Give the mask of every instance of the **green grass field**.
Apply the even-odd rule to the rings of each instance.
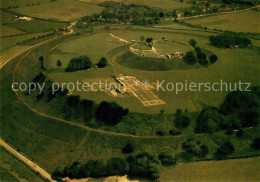
[[[68,25],[67,23],[63,23],[51,22],[39,20],[32,20],[30,21],[22,22],[8,23],[7,25],[14,28],[25,32],[30,34],[35,33],[51,31],[53,32],[56,29],[58,29],[62,27],[66,27]]]
[[[16,44],[26,40],[31,39],[31,38],[40,36],[46,34],[44,33],[37,33],[35,34],[28,34],[17,36],[8,37],[0,38],[1,42],[0,51],[3,51],[12,47],[16,45]]]
[[[18,181],[29,181],[42,182],[43,180],[38,176],[37,176],[35,172],[34,172],[24,164],[15,158],[10,154],[0,147],[0,158],[1,156],[0,165],[0,181],[13,181],[11,182]]]
[[[199,45],[217,54],[220,60],[214,65],[208,68],[204,68],[185,70],[160,71],[154,72],[133,69],[116,64],[113,59],[121,54],[128,46],[111,37],[106,33],[97,34],[89,36],[84,35],[67,42],[59,40],[39,48],[26,55],[20,57],[14,60],[1,70],[0,79],[1,86],[0,88],[1,98],[9,98],[2,100],[1,104],[0,127],[0,134],[2,138],[28,156],[49,172],[51,172],[58,166],[63,166],[71,164],[75,161],[84,162],[90,159],[107,159],[113,156],[122,157],[126,157],[121,151],[124,146],[129,142],[135,145],[134,155],[140,152],[148,152],[156,156],[162,151],[169,150],[174,155],[182,151],[181,146],[188,136],[184,135],[173,137],[156,137],[152,136],[157,128],[154,125],[166,130],[173,125],[164,121],[157,125],[156,120],[151,122],[146,121],[142,126],[135,119],[138,134],[142,134],[142,130],[147,128],[147,132],[143,134],[148,136],[132,136],[116,133],[118,132],[129,133],[132,126],[126,123],[122,123],[113,129],[115,133],[109,133],[102,131],[98,131],[82,126],[68,124],[73,121],[66,122],[42,116],[34,112],[27,107],[17,98],[10,85],[13,81],[13,72],[16,66],[17,69],[15,73],[17,82],[30,82],[41,70],[39,60],[39,56],[45,55],[47,58],[47,63],[53,61],[53,68],[57,58],[52,60],[47,57],[53,54],[63,54],[59,49],[68,53],[74,53],[78,55],[89,55],[89,51],[94,50],[98,51],[90,55],[95,62],[105,53],[109,60],[109,66],[103,69],[92,69],[88,71],[81,71],[69,73],[64,73],[62,69],[47,69],[48,76],[55,81],[63,82],[110,76],[115,73],[112,64],[113,62],[117,71],[126,75],[135,75],[139,80],[149,79],[149,81],[154,81],[158,79],[165,79],[168,81],[176,81],[188,79],[194,81],[213,81],[221,78],[229,80],[248,80],[256,83],[255,76],[258,74],[257,69],[258,64],[257,59],[259,55],[256,49],[244,49],[224,50],[215,48],[208,45],[208,37],[209,33],[197,33],[185,31],[167,31],[159,29],[134,27],[134,30],[121,30],[111,31],[115,35],[120,35],[128,40],[137,39],[142,35],[146,34],[159,38],[164,36],[170,39],[186,42],[191,38],[196,39]],[[176,108],[190,108],[198,111],[205,102],[214,105],[218,105],[224,97],[226,93],[182,93],[178,95],[171,92],[159,92],[157,93],[161,99],[168,103],[161,107],[152,107],[148,108],[141,105],[137,99],[130,98],[114,98],[100,92],[95,93],[74,93],[81,95],[81,98],[87,98],[99,102],[103,100],[114,100],[124,107],[128,107],[131,112],[153,113],[154,114],[159,113],[160,109],[165,109],[166,113],[174,113]],[[210,152],[207,158],[212,159],[220,141],[223,142],[229,139],[233,143],[236,151],[231,157],[259,154],[259,151],[253,150],[250,146],[252,139],[259,135],[259,127],[248,129],[248,135],[242,140],[238,140],[235,134],[229,137],[221,131],[213,135],[205,134],[190,136],[197,139],[203,144],[208,144]],[[31,97],[19,92],[29,105],[40,112],[61,117],[63,114],[58,112],[60,108],[55,105],[59,100],[46,104],[46,100],[36,101],[34,95]],[[55,45],[59,45],[56,50],[50,51]],[[95,42],[97,40],[102,42]]]
[[[260,24],[259,22],[260,12],[256,11],[245,11],[247,12],[243,12],[230,14],[219,15],[206,17],[201,18],[197,18],[185,20],[185,22],[196,25],[200,25],[204,27],[209,27],[207,28],[214,29],[227,30],[237,32],[260,33]]]
[[[236,159],[227,160],[219,161],[207,161],[188,163],[177,164],[177,166],[166,169],[162,174],[160,180],[163,181],[195,181],[193,182],[206,181],[208,182],[213,181],[258,181],[260,178],[258,171],[260,167],[260,157],[252,157],[254,158]]]
[[[56,62],[59,58],[63,63],[63,67],[65,67],[69,59],[74,56],[81,55],[88,55],[96,64],[100,57],[108,53],[109,63],[113,63],[113,60],[124,53],[124,48],[118,48],[124,44],[105,33],[80,37],[74,40],[61,45],[50,55],[47,61],[47,65],[56,69],[51,70],[48,75],[52,80],[69,82],[97,76],[102,77],[110,76],[115,73],[114,70],[115,68],[118,74],[131,75],[135,75],[138,79],[142,81],[146,79],[152,82],[162,81],[175,83],[180,82],[194,82],[198,83],[202,82],[220,82],[220,80],[233,83],[238,81],[251,82],[254,86],[260,83],[254,78],[259,75],[258,70],[259,63],[257,61],[259,56],[257,48],[247,49],[219,49],[209,45],[208,37],[214,33],[206,32],[197,32],[185,30],[166,30],[162,28],[144,28],[135,26],[127,30],[116,30],[112,31],[113,34],[128,41],[134,40],[138,40],[141,35],[145,35],[148,37],[153,37],[155,40],[164,37],[167,39],[188,43],[191,38],[197,40],[197,45],[217,55],[219,59],[217,63],[206,68],[202,68],[197,66],[192,67],[180,66],[175,69],[168,71],[164,71],[160,67],[156,67],[157,72],[140,70],[140,66],[145,69],[149,63],[143,62],[141,66],[138,63],[133,65],[134,62],[125,62],[124,65],[116,64],[101,70],[97,69],[72,73],[65,73],[62,69],[57,70]],[[104,100],[115,101],[125,107],[129,108],[131,112],[152,113],[158,113],[162,109],[169,113],[173,113],[177,108],[186,109],[193,111],[197,111],[206,105],[218,106],[223,100],[227,92],[200,92],[184,91],[177,94],[175,91],[166,92],[161,90],[155,93],[167,104],[159,106],[145,107],[140,104],[138,100],[134,98],[131,102],[127,102],[131,98],[118,98],[109,96],[105,93],[99,92],[93,92],[85,93],[75,92],[83,98],[92,98],[98,103]],[[103,43],[98,41],[103,40]]]
[[[21,31],[11,27],[3,25],[0,25],[1,33],[1,37],[4,37],[14,35],[18,35],[23,34],[25,33]]]
[[[33,6],[18,8],[14,10],[17,11],[17,12],[28,15],[45,19],[51,19],[65,21],[72,21],[79,18],[83,16],[91,15],[95,13],[99,13],[102,9],[102,7],[92,4],[85,3],[73,0],[58,0],[53,2],[49,1],[48,3],[41,4],[37,6]]]

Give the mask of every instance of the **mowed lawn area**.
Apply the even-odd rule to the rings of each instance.
[[[259,169],[260,167],[260,157],[252,157],[254,158],[236,159],[217,161],[206,161],[178,164],[174,167],[169,168],[164,170],[161,175],[160,181],[183,181],[181,182],[190,181],[196,182],[205,181],[209,182],[216,181],[259,181],[260,177]]]
[[[160,83],[164,81],[163,88],[166,88],[166,83],[189,83],[193,82],[198,83],[204,83],[208,82],[213,83],[221,81],[234,84],[240,80],[245,83],[249,82],[253,85],[260,84],[256,77],[260,76],[258,69],[259,65],[258,60],[259,56],[257,48],[235,49],[221,49],[213,47],[209,44],[208,38],[213,33],[175,30],[168,30],[157,28],[152,28],[132,27],[132,29],[124,30],[117,30],[111,31],[114,35],[129,41],[139,39],[142,34],[148,37],[153,37],[155,40],[164,37],[168,39],[186,43],[191,39],[197,40],[197,45],[217,55],[219,59],[216,64],[205,67],[197,67],[197,66],[180,69],[180,68],[167,71],[163,70],[155,71],[148,71],[140,69],[134,69],[125,65],[118,64],[114,61],[116,57],[123,53],[126,48],[123,43],[105,33],[88,36],[83,36],[58,47],[48,59],[49,68],[53,67],[57,69],[51,70],[48,75],[52,80],[60,82],[71,82],[81,81],[86,78],[103,77],[112,76],[116,69],[117,74],[130,75],[134,75],[138,79],[142,81],[147,80],[151,83]],[[202,91],[183,91],[176,93],[176,89],[168,91],[164,91],[160,88],[159,91],[154,90],[154,93],[162,100],[166,102],[166,105],[145,107],[134,97],[112,97],[103,92],[74,92],[84,98],[92,99],[99,103],[104,100],[111,101],[115,101],[133,112],[150,113],[158,113],[162,109],[169,113],[174,113],[178,108],[185,109],[192,111],[198,111],[206,105],[217,106],[221,103],[228,92]],[[93,60],[94,65],[100,57],[104,56],[107,51],[108,61],[110,65],[103,69],[96,69],[67,73],[62,69],[57,68],[56,62],[59,58],[63,63],[63,67],[66,67],[69,59],[74,56],[81,55],[87,55]],[[150,65],[147,63],[144,67]]]
[[[23,181],[27,181],[42,182],[43,180],[38,176],[37,176],[35,172],[34,172],[24,164],[10,154],[1,147],[0,148],[0,159],[1,157],[0,164],[0,181],[10,181],[14,182]]]
[[[74,0],[57,0],[59,1],[55,1],[38,5],[36,6],[31,6],[19,8],[15,9],[15,11],[21,13],[32,16],[47,19],[51,19],[65,21],[72,21],[79,18],[83,16],[91,15],[95,13],[99,13],[102,9],[102,7],[92,4],[81,2]]]
[[[259,33],[260,33],[260,22],[259,20],[260,16],[260,12],[258,11],[247,11],[245,12],[235,13],[231,14],[227,14],[212,16],[197,18],[185,20],[185,22],[196,25],[199,25],[207,27],[211,29],[216,29],[227,30],[237,32]]]

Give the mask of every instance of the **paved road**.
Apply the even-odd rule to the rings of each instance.
[[[14,58],[20,55],[25,52],[34,48],[36,48],[41,45],[45,44],[57,38],[58,37],[54,37],[54,38],[49,39],[39,43],[24,50],[20,52],[15,55],[12,56],[12,57],[5,61],[1,64],[1,63],[0,61],[1,66],[0,64],[0,69],[1,69],[10,61]]]
[[[0,137],[0,147],[1,145],[4,149],[17,158],[22,161],[32,169],[36,172],[37,172],[44,178],[54,182],[55,181],[51,179],[51,175],[46,172],[45,170],[40,167],[35,163],[30,160],[26,157],[20,153],[18,152],[12,147],[3,140]]]

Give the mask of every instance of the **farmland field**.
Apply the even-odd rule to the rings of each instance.
[[[220,15],[205,17],[201,18],[197,18],[185,20],[185,22],[196,25],[200,25],[212,29],[228,30],[236,32],[237,32],[260,33],[260,24],[259,22],[260,12],[256,11],[246,11],[248,12],[244,12],[229,14]]]
[[[253,157],[255,158],[235,159],[219,161],[207,161],[188,163],[189,164],[183,163],[165,170],[162,174],[160,180],[165,181],[180,181],[192,181],[196,182],[203,181],[257,181],[260,179],[260,175],[257,171],[260,167],[260,157]]]
[[[91,15],[95,13],[99,13],[102,9],[102,7],[95,5],[85,3],[77,1],[71,0],[57,0],[59,1],[55,1],[38,5],[39,6],[34,6],[19,8],[15,9],[15,11],[28,15],[45,19],[51,19],[65,21],[72,21],[79,18],[83,16]]]

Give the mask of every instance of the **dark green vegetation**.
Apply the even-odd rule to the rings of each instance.
[[[187,52],[183,58],[184,62],[189,65],[193,65],[197,63],[197,62],[202,66],[207,66],[209,63],[214,64],[218,59],[219,58],[215,55],[211,53],[210,54],[209,61],[207,57],[206,51],[202,49],[199,47],[195,47],[194,51],[196,52],[192,51]],[[192,41],[190,43],[195,46],[197,44]]]
[[[71,59],[69,62],[69,63],[66,69],[65,70],[66,72],[70,72],[80,70],[85,70],[91,68],[92,64],[91,59],[90,61],[89,57],[85,56],[79,56],[81,57],[76,57]]]
[[[231,48],[235,46],[242,48],[243,48],[247,47],[251,45],[251,43],[250,39],[237,35],[230,33],[224,33],[224,34],[213,36],[212,36],[209,38],[211,45],[221,48]]]
[[[75,162],[71,165],[64,168],[60,167],[56,169],[52,175],[53,178],[58,180],[62,177],[69,177],[72,179],[77,179],[89,177],[102,177],[118,175],[123,175],[127,174],[131,176],[136,176],[148,178],[154,180],[159,178],[161,170],[160,161],[155,157],[147,153],[139,153],[141,154],[128,156],[126,159],[115,157],[117,158],[112,158],[108,159],[106,163],[101,160],[91,160],[84,164],[82,164]],[[165,159],[165,155],[160,155],[162,159]]]
[[[99,61],[97,65],[99,68],[103,68],[107,66],[108,62],[107,64],[107,59],[104,57],[102,57]]]

